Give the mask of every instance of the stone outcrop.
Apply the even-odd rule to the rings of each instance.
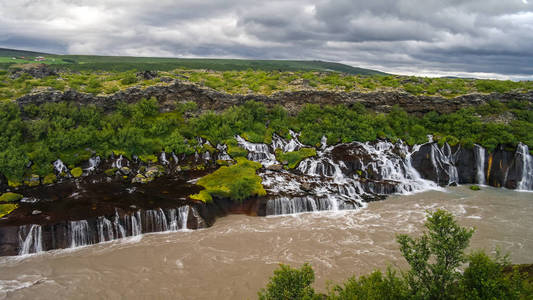
[[[395,105],[401,106],[406,112],[420,115],[431,111],[437,111],[441,113],[449,113],[465,107],[484,104],[492,100],[500,101],[505,103],[515,100],[521,100],[533,102],[533,91],[526,93],[516,93],[468,94],[449,99],[435,96],[416,96],[408,93],[395,91],[355,92],[349,92],[319,91],[309,90],[290,92],[278,92],[269,96],[252,94],[245,95],[224,93],[190,83],[176,80],[167,85],[156,85],[145,88],[133,87],[108,96],[93,95],[70,90],[64,92],[56,91],[48,91],[22,96],[15,101],[22,107],[28,104],[34,104],[39,105],[50,102],[73,102],[80,105],[94,104],[108,111],[114,110],[118,102],[133,103],[143,98],[155,97],[158,101],[162,111],[172,110],[179,103],[190,101],[195,102],[200,110],[209,110],[220,111],[232,106],[242,104],[250,100],[260,101],[268,106],[281,105],[293,113],[297,111],[304,105],[310,103],[325,105],[335,105],[340,104],[353,105],[359,103],[369,109],[381,112],[387,112]]]

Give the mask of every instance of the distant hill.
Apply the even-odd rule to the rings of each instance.
[[[284,60],[258,60],[236,59],[169,58],[147,57],[115,56],[66,55],[60,55],[21,50],[0,48],[0,68],[6,68],[13,64],[22,63],[28,63],[33,62],[34,57],[41,56],[45,57],[42,63],[54,64],[55,67],[77,71],[90,70],[117,71],[123,71],[135,69],[140,70],[157,70],[166,71],[178,68],[197,69],[207,69],[219,71],[240,70],[246,70],[251,69],[256,70],[273,71],[277,70],[284,71],[330,71],[361,75],[388,75],[385,73],[374,70],[355,67],[339,63],[320,61]],[[26,59],[19,59],[13,60],[12,58],[24,57]]]

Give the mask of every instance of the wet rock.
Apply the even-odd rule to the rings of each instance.
[[[313,188],[311,184],[307,182],[302,182],[304,183],[301,183],[300,187],[303,191],[307,191],[308,192],[313,190]]]
[[[132,179],[132,183],[147,183],[154,179],[152,177],[151,179],[146,177],[142,174],[138,174]]]
[[[158,165],[155,166],[152,166],[147,168],[145,174],[146,177],[148,178],[152,178],[152,179],[160,176],[164,174],[165,167]]]
[[[38,210],[33,210],[32,213],[32,215],[38,215],[42,213],[42,211]]]
[[[266,169],[269,170],[275,171],[279,171],[283,170],[283,166],[279,164],[275,164],[273,165],[267,166]]]
[[[129,175],[131,173],[131,169],[128,167],[121,167],[119,170],[119,172],[123,175]]]
[[[40,177],[38,175],[34,174],[33,173],[30,177],[25,179],[24,182],[26,185],[31,187],[38,186],[40,183]]]
[[[174,79],[170,77],[164,76],[160,78],[160,81],[166,83],[172,82]]]

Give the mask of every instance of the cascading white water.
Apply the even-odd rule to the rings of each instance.
[[[110,241],[114,239],[113,223],[111,221],[104,217],[99,217],[97,220],[97,226],[99,241],[100,242]]]
[[[179,161],[178,157],[176,156],[174,152],[172,152],[172,156],[175,164],[177,164]]]
[[[272,147],[275,151],[275,149],[280,149],[284,152],[290,152],[298,150],[304,146],[298,139],[299,134],[296,133],[291,130],[290,129],[289,133],[291,136],[291,140],[287,141],[275,134],[273,135],[272,140]]]
[[[447,174],[449,179],[448,184],[456,183],[457,185],[459,182],[458,177],[458,173],[457,169],[455,165],[456,158],[454,152],[453,154],[451,148],[447,142],[440,149],[436,143],[431,143],[431,160],[437,174],[438,182],[440,179],[440,170],[442,169]]]
[[[517,187],[518,190],[533,190],[533,157],[529,153],[529,149],[527,145],[520,143],[517,148],[517,154],[521,155],[522,169],[522,176],[520,181]]]
[[[180,229],[187,229],[188,216],[189,212],[189,206],[187,205],[179,207],[178,208],[178,213],[180,224]]]
[[[202,159],[205,161],[210,161],[211,159],[211,153],[209,151],[205,151],[202,155]]]
[[[57,173],[68,173],[68,169],[64,163],[59,159],[57,159],[57,160],[53,162],[54,169],[55,169]]]
[[[475,145],[476,168],[476,179],[477,183],[481,185],[485,185],[486,181],[485,170],[485,161],[486,151],[483,147],[479,145]]]
[[[71,248],[83,246],[91,244],[91,236],[89,230],[89,223],[85,220],[78,221],[73,221],[69,222],[69,226],[70,246]]]
[[[160,156],[160,162],[164,165],[168,165],[169,163],[169,161],[167,160],[165,151],[163,151]]]
[[[142,220],[141,218],[140,211],[137,211],[137,212],[131,215],[126,215],[125,218],[126,221],[131,228],[131,236],[136,236],[142,234]]]
[[[216,148],[219,152],[218,157],[219,160],[229,160],[233,159],[227,154],[227,145],[225,145],[217,144]]]
[[[160,209],[154,210],[147,210],[144,212],[145,222],[145,232],[156,232],[167,231],[169,226],[167,222],[167,219],[163,210],[159,208]]]
[[[114,230],[117,234],[117,238],[125,238],[126,236],[126,231],[120,222],[120,217],[117,211],[115,211],[115,215],[113,221],[113,226]]]
[[[277,163],[276,157],[270,150],[268,145],[261,143],[252,143],[247,141],[240,136],[236,136],[236,139],[239,145],[240,146],[248,151],[248,159],[254,161],[260,162],[264,166],[269,166]]]
[[[24,255],[33,253],[37,253],[43,251],[42,244],[42,230],[41,225],[31,224],[29,225],[23,225],[19,227],[19,255]],[[25,237],[23,239],[21,233],[25,233]]]
[[[89,164],[88,168],[85,169],[85,170],[90,172],[95,170],[97,168],[101,161],[101,158],[98,156],[94,157],[91,157],[88,162]]]
[[[121,169],[122,167],[123,155],[119,155],[119,158],[115,161],[112,163],[112,167],[115,168]]]

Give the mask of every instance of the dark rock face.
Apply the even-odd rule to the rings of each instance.
[[[138,72],[136,75],[137,77],[141,79],[148,80],[153,79],[158,77],[158,72],[156,71],[144,70],[146,71]]]
[[[136,102],[143,98],[155,97],[159,102],[162,111],[167,111],[175,108],[178,103],[185,101],[195,101],[201,110],[208,110],[221,111],[234,105],[242,104],[249,100],[264,102],[267,106],[282,105],[293,113],[297,111],[304,105],[310,103],[324,105],[333,105],[340,104],[353,105],[359,103],[369,109],[381,112],[388,112],[393,105],[398,105],[410,113],[420,115],[432,111],[437,111],[441,113],[450,113],[465,107],[484,104],[491,100],[497,100],[505,103],[515,100],[533,101],[533,90],[527,93],[483,94],[469,94],[450,99],[426,96],[415,96],[407,93],[378,91],[366,93],[356,92],[307,91],[285,92],[274,93],[270,96],[249,94],[245,95],[223,93],[193,84],[182,82],[177,80],[170,84],[151,86],[144,89],[133,87],[109,96],[96,96],[71,90],[63,92],[55,91],[48,91],[36,94],[31,94],[20,97],[17,101],[21,107],[27,104],[34,104],[38,105],[49,102],[74,102],[80,105],[94,104],[108,111],[113,110],[118,101],[124,101],[128,103]]]
[[[23,74],[28,74],[33,77],[36,78],[43,78],[49,76],[56,76],[58,75],[56,71],[45,64],[40,64],[36,65],[30,65],[30,67],[23,68],[19,69],[15,69],[10,75],[11,79],[15,79],[19,77]]]

